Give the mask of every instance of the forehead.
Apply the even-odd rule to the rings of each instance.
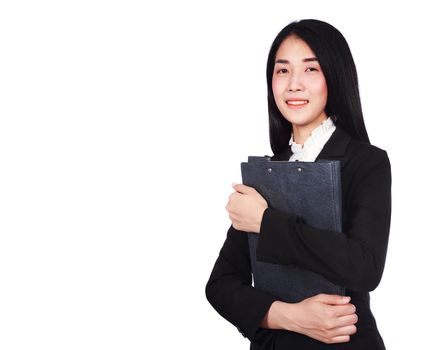
[[[315,57],[314,53],[308,45],[303,40],[296,36],[292,35],[283,40],[278,49],[276,55],[276,59],[286,59],[290,61],[301,60],[307,58]]]

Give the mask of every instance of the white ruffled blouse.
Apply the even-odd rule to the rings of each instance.
[[[314,161],[317,157],[326,143],[329,139],[336,128],[335,124],[329,116],[322,124],[317,127],[313,130],[308,138],[303,145],[298,144],[293,141],[293,133],[292,135],[289,144],[293,153],[288,161],[303,161],[307,162]]]

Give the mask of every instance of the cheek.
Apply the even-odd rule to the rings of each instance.
[[[324,99],[325,101],[325,103],[328,98],[328,85],[327,87],[325,79],[322,79],[319,83],[319,93]]]
[[[283,84],[282,80],[272,78],[272,90],[275,101],[275,102],[278,106],[280,101],[280,96],[282,95],[283,89]]]
[[[324,81],[321,88],[321,92],[324,97],[325,102],[325,104],[327,99],[328,93],[328,91],[327,86],[325,81]]]
[[[315,84],[315,90],[320,99],[326,103],[327,99],[328,91],[326,83],[327,82],[323,79],[319,79]]]

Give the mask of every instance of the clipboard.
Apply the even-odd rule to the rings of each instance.
[[[295,215],[303,219],[306,224],[314,227],[338,232],[342,232],[342,213],[341,192],[340,161],[332,161],[324,160],[312,162],[271,161],[269,156],[248,156],[248,162],[241,162],[242,181],[246,185],[255,188],[265,199],[270,207]],[[320,293],[345,295],[345,288],[334,284],[319,274],[295,265],[280,265],[257,261],[256,252],[259,234],[255,233],[247,233],[254,286],[275,296],[286,302],[298,302]]]

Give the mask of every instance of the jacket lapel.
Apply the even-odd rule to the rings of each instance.
[[[338,127],[336,129],[327,142],[316,159],[316,161],[320,159],[327,160],[338,160],[344,158],[347,148],[351,140],[351,138],[345,131]]]
[[[321,159],[324,160],[338,160],[344,158],[345,153],[350,141],[351,141],[351,137],[343,130],[340,128],[338,126],[327,142],[316,159],[316,161]],[[270,158],[271,161],[288,161],[292,153],[290,144],[285,149],[277,154]]]

